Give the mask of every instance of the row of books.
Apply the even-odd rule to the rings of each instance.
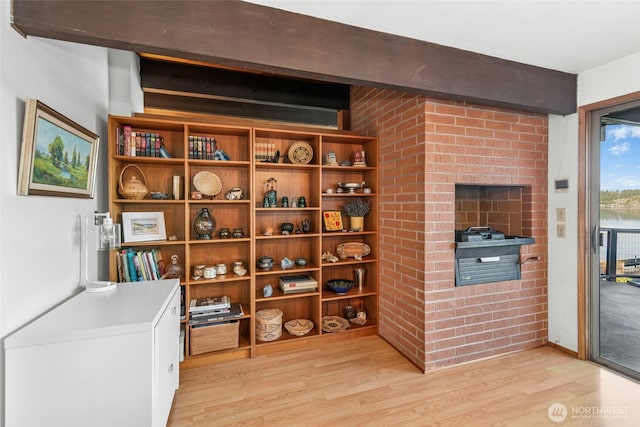
[[[137,251],[131,248],[126,248],[116,253],[116,260],[119,282],[130,282],[163,279],[166,275],[166,265],[162,256],[161,250],[158,248]]]
[[[160,134],[151,132],[143,132],[133,131],[129,125],[122,128],[117,128],[116,134],[116,151],[117,155],[132,156],[170,158],[171,156],[164,144],[164,139]]]
[[[276,148],[274,143],[255,143],[255,156],[256,160],[260,161],[267,160],[271,160],[275,158],[276,154]]]
[[[215,155],[217,148],[217,143],[214,137],[195,136],[188,136],[189,154],[189,159],[197,159],[212,160],[216,159]]]

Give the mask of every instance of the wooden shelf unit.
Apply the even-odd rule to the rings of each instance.
[[[187,307],[182,326],[185,331],[185,359],[181,366],[190,367],[237,358],[254,356],[308,345],[318,339],[343,340],[358,335],[377,334],[378,326],[378,201],[377,142],[375,138],[319,129],[298,130],[219,125],[204,123],[183,122],[175,118],[158,118],[109,116],[109,208],[115,221],[122,222],[122,212],[164,212],[167,236],[176,240],[148,242],[124,242],[122,247],[137,250],[159,248],[167,265],[172,255],[177,254],[184,271],[179,284]],[[239,319],[239,347],[196,355],[189,355],[190,340],[188,301],[193,298],[227,295],[243,305],[244,315]],[[171,158],[118,155],[117,134],[126,126],[137,132],[151,132],[161,135]],[[340,210],[343,204],[355,198],[371,201],[372,210],[365,218],[364,230],[359,232],[325,231],[322,214],[327,210]],[[149,190],[169,194],[169,200],[131,200],[122,198],[118,192],[120,173],[127,164],[134,164],[143,170],[145,183]],[[276,307],[284,313],[282,337],[265,343],[256,339],[256,312]],[[361,326],[352,323],[344,333],[327,333],[322,331],[322,316],[342,316],[347,305],[367,311],[367,323]],[[222,186],[221,192],[212,199],[192,200],[193,178],[200,171],[210,171],[219,176]],[[190,137],[214,138],[231,160],[207,160],[190,158]],[[317,292],[283,294],[278,285],[280,276],[307,274],[318,280]],[[366,284],[363,290],[353,289],[346,295],[338,295],[323,286],[327,280],[337,278],[354,279],[354,268],[366,269]],[[325,251],[337,255],[337,245],[349,242],[365,243],[372,251],[360,261],[350,257],[334,263],[322,259]],[[210,240],[200,240],[192,230],[192,221],[206,207],[216,220],[216,231]],[[291,163],[286,155],[290,146],[301,141],[310,144],[314,156],[308,164]],[[227,263],[228,274],[211,279],[194,279],[192,275],[194,265],[213,265]],[[323,164],[329,151],[334,152],[338,161],[351,160],[354,150],[365,150],[367,166],[328,166]],[[296,318],[311,319],[316,326],[309,334],[299,337],[290,336],[284,327],[285,322]],[[263,207],[264,183],[271,178],[277,179],[277,207]],[[268,144],[280,153],[279,163],[272,163],[256,159],[257,145]],[[366,194],[359,190],[354,194],[336,191],[340,182],[363,182],[371,192]],[[291,223],[298,229],[305,218],[311,221],[310,231],[283,235],[280,231],[281,223]],[[220,228],[243,228],[243,238],[218,238]],[[283,270],[279,264],[284,256],[295,262],[300,256],[308,261],[306,265]],[[171,199],[173,175],[182,177],[182,197],[178,200]],[[274,269],[265,271],[257,268],[257,261],[263,254],[274,258]],[[303,196],[307,202],[305,207],[281,207],[282,196],[287,196],[291,206],[294,199]],[[245,194],[242,200],[227,200],[225,196],[232,187],[240,187]],[[236,276],[232,271],[234,261],[242,261],[248,272],[243,276]],[[113,281],[118,278],[116,255],[111,254],[110,275]],[[262,290],[268,283],[273,287],[273,296],[265,297]],[[264,234],[268,228],[273,230],[271,235]],[[346,228],[349,218],[343,218]]]

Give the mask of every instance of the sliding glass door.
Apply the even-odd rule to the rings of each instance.
[[[640,379],[640,100],[591,112],[590,147],[591,168],[592,172],[589,188],[591,236],[590,313],[591,326],[590,347],[590,358],[600,364],[605,365],[625,375]]]

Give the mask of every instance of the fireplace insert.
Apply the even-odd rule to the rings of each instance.
[[[532,244],[536,241],[531,237],[510,236],[486,226],[484,227],[471,227],[465,230],[456,230],[455,235],[456,244],[455,263],[456,286],[460,286],[521,279],[520,249],[523,244]]]

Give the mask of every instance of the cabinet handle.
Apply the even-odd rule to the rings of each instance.
[[[171,363],[168,368],[168,374],[171,374],[173,372],[174,368],[174,364],[172,363]]]

